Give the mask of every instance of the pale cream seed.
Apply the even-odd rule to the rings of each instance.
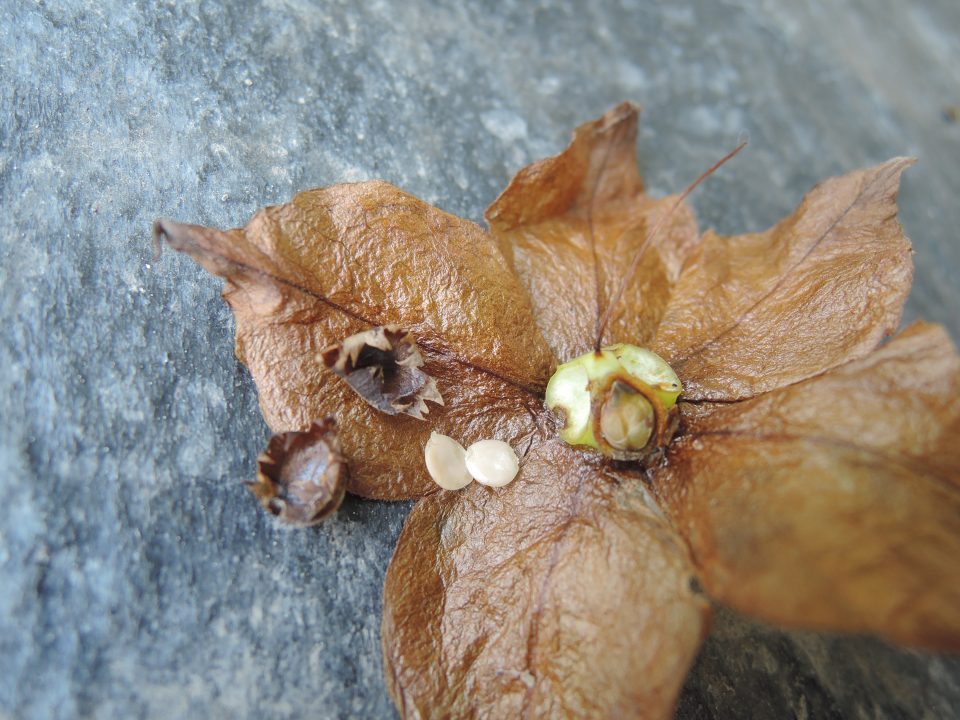
[[[516,476],[519,470],[519,459],[510,445],[503,441],[491,439],[478,441],[470,446],[466,451],[466,469],[478,483],[493,487],[502,487],[511,482]]]
[[[465,458],[466,452],[461,444],[451,438],[433,431],[424,448],[425,462],[429,473],[433,481],[442,488],[448,490],[460,490],[469,484],[472,478],[466,467]]]

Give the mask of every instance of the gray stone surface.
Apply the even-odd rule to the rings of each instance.
[[[747,132],[750,150],[706,185],[695,202],[704,224],[729,232],[763,228],[785,213],[817,179],[900,154],[918,155],[901,195],[903,221],[916,246],[917,282],[907,313],[945,323],[958,338],[960,127],[944,120],[943,106],[960,103],[960,6],[953,0],[798,3],[787,0],[693,0],[687,3],[585,2],[564,8],[522,1],[484,3],[271,1],[256,3],[1,0],[0,10],[0,300],[4,319],[0,356],[0,718],[196,718],[390,717],[393,712],[381,679],[379,628],[382,575],[408,506],[349,500],[336,518],[316,530],[288,533],[266,520],[241,485],[266,437],[250,378],[232,356],[232,322],[215,281],[182,256],[152,263],[148,228],[157,215],[221,226],[240,225],[261,205],[287,200],[298,188],[383,176],[447,210],[476,219],[521,164],[561,149],[573,126],[628,98],[645,106],[641,161],[654,192],[678,189]],[[683,692],[680,717],[952,717],[960,713],[960,662],[895,649],[875,641],[779,633],[723,613]]]

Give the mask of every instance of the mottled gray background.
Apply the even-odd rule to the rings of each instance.
[[[287,533],[267,520],[241,486],[266,438],[249,375],[232,357],[232,318],[219,297],[219,283],[182,256],[152,262],[148,229],[158,215],[226,227],[241,224],[261,205],[285,201],[298,189],[348,180],[383,177],[448,210],[476,219],[521,164],[560,150],[573,127],[626,98],[645,106],[640,156],[653,192],[677,190],[747,133],[751,148],[699,191],[695,203],[704,224],[729,232],[762,229],[790,210],[808,187],[823,177],[906,153],[922,160],[905,178],[901,217],[917,249],[916,287],[907,312],[944,323],[960,338],[957,229],[960,225],[960,126],[948,122],[943,108],[960,103],[960,5],[955,0],[818,2],[747,0],[652,3],[584,2],[566,7],[520,1],[438,6],[434,2],[318,3],[296,0],[247,3],[0,0],[0,300],[3,310],[0,362],[0,718],[192,718],[391,717],[381,674],[379,626],[383,572],[408,506],[349,500],[336,518],[315,530]],[[950,717],[960,713],[960,661],[891,649],[876,641],[778,633],[722,613],[680,700],[681,718]]]

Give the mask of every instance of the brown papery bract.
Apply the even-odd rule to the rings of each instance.
[[[768,231],[733,237],[700,234],[687,203],[647,197],[636,166],[637,110],[626,103],[578,129],[566,151],[522,169],[486,213],[489,233],[379,181],[301,192],[290,204],[264,209],[242,230],[221,231],[161,221],[156,233],[226,280],[224,295],[237,317],[237,352],[255,377],[265,418],[275,431],[306,429],[314,418],[337,413],[344,455],[350,460],[349,491],[377,499],[421,498],[407,520],[386,577],[382,642],[388,687],[403,717],[668,717],[709,623],[709,597],[785,626],[872,633],[909,646],[960,650],[960,360],[942,329],[919,323],[881,346],[897,326],[912,278],[911,247],[896,220],[896,194],[906,158],[823,182],[787,218]],[[561,442],[541,394],[556,364],[592,350],[601,316],[610,310],[602,342],[647,346],[670,362],[683,384],[676,435],[647,465],[613,462]],[[377,409],[316,358],[319,350],[387,324],[409,330],[444,401],[421,420]],[[505,440],[521,455],[520,475],[507,487],[437,491],[424,468],[423,448],[432,430],[468,444],[487,437]]]
[[[519,478],[498,492],[476,484],[459,493],[441,493],[421,501],[410,514],[386,578],[383,643],[388,685],[403,714],[412,717],[629,717],[641,710],[652,717],[669,714],[684,676],[709,626],[710,606],[691,581],[696,573],[682,540],[650,503],[638,469],[617,471],[554,438],[542,442],[526,456]]]

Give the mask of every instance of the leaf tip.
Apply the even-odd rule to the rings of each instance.
[[[153,262],[155,262],[161,258],[163,243],[164,238],[168,236],[166,225],[172,221],[160,218],[153,222],[152,229]]]
[[[601,117],[605,124],[615,124],[626,119],[631,119],[640,115],[642,110],[639,105],[631,101],[622,101],[615,106]]]
[[[164,243],[176,250],[182,250],[187,246],[189,233],[195,226],[188,225],[166,218],[159,218],[152,225],[152,239],[154,254],[154,260],[159,259]]]

